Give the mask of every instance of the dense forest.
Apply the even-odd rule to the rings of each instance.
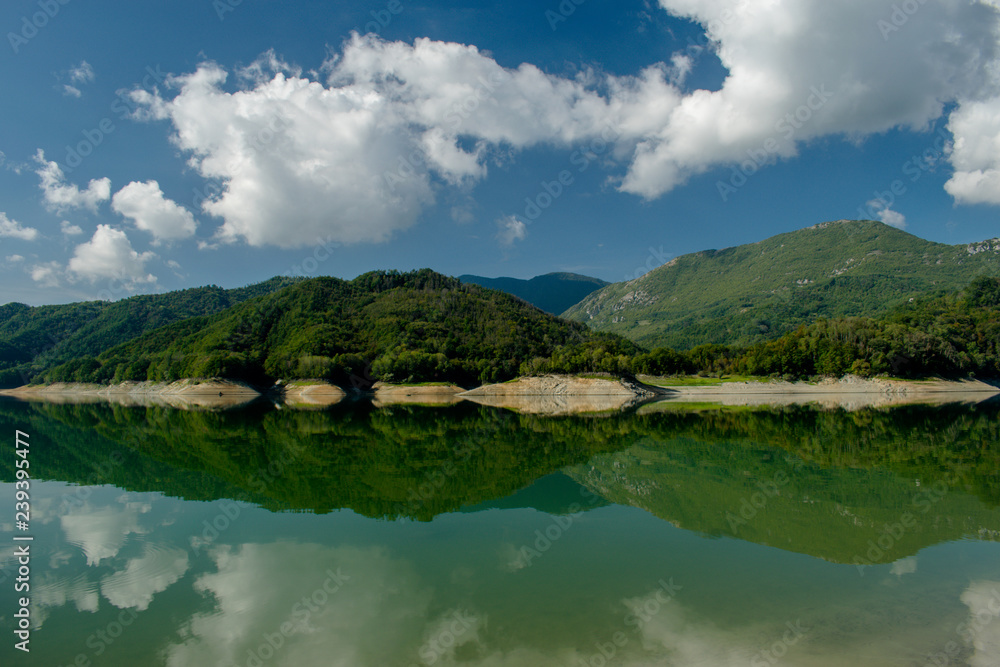
[[[13,303],[0,310],[0,379],[9,386],[27,379],[44,382],[171,381],[191,377],[224,377],[266,386],[280,379],[324,379],[345,387],[365,388],[377,381],[409,383],[445,381],[467,386],[547,373],[609,373],[615,375],[741,375],[800,379],[847,374],[1000,378],[1000,278],[978,278],[963,290],[914,299],[880,317],[821,318],[779,338],[747,346],[701,345],[682,351],[666,348],[644,350],[616,334],[595,332],[580,324],[554,317],[511,295],[469,284],[426,270],[410,272],[371,272],[350,281],[321,277],[283,285],[266,283],[244,295],[203,287],[207,300],[197,289],[110,304],[88,304],[32,309]],[[57,341],[46,349],[41,330]],[[33,346],[40,346],[43,353],[31,356]]]
[[[264,282],[246,287],[227,290],[217,286],[209,286],[153,295],[141,295],[115,302],[97,301],[35,307],[13,302],[0,307],[0,387],[17,386],[38,380],[47,369],[86,356],[93,356],[149,331],[193,317],[213,315],[249,299],[271,293],[296,283],[300,279],[277,277]]]
[[[96,355],[80,356],[47,371],[41,379],[47,382],[74,382],[171,381],[189,377],[227,377],[261,385],[292,378],[325,379],[344,386],[366,386],[377,380],[396,382],[450,381],[469,386],[512,379],[519,374],[524,359],[549,358],[559,350],[572,349],[586,358],[578,364],[583,370],[596,370],[609,355],[623,363],[641,350],[618,335],[594,333],[582,325],[559,319],[511,295],[473,285],[425,269],[408,273],[371,272],[349,281],[326,277],[304,281],[271,294],[252,299],[216,315],[193,317],[158,329]]]

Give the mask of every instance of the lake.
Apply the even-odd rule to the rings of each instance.
[[[262,402],[227,411],[186,411],[167,408],[0,402],[3,443],[0,527],[0,665],[420,666],[657,665],[684,667],[999,665],[1000,649],[1000,403],[843,411],[806,407],[740,408],[659,403],[622,413],[547,418],[476,405],[377,407],[358,399],[323,410],[297,411]],[[15,650],[15,499],[15,430],[30,436],[31,503],[30,654]]]

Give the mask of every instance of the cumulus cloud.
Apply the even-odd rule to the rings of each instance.
[[[676,16],[688,18],[703,25],[728,73],[720,90],[688,93],[666,123],[650,137],[642,139],[622,189],[647,197],[658,196],[695,174],[716,165],[754,159],[759,163],[797,154],[797,142],[830,135],[857,137],[898,127],[923,129],[941,115],[947,102],[978,94],[992,83],[982,65],[997,58],[997,11],[986,3],[954,0],[922,4],[917,15],[887,41],[878,23],[892,18],[895,3],[885,0],[847,0],[833,4],[819,0],[775,0],[771,2],[748,2],[744,0],[660,0],[661,6]]]
[[[157,278],[145,270],[145,263],[155,255],[151,252],[139,253],[134,250],[127,236],[124,232],[103,224],[98,226],[91,240],[78,246],[68,264],[68,271],[76,276],[93,282],[103,278],[120,280],[127,286],[133,287],[140,283],[155,283]]]
[[[60,225],[60,230],[64,235],[69,236],[74,236],[83,234],[83,230],[80,226],[70,223],[69,221],[63,220]]]
[[[587,70],[572,78],[547,74],[529,63],[507,69],[473,46],[419,39],[411,44],[355,35],[319,69],[327,79],[310,78],[270,53],[239,73],[237,91],[226,89],[227,71],[208,62],[194,72],[167,80],[174,97],[138,90],[132,93],[141,119],[170,121],[174,140],[195,170],[217,187],[201,208],[222,220],[218,240],[291,247],[328,237],[341,242],[377,242],[413,225],[441,187],[467,188],[484,177],[498,156],[537,145],[567,148],[600,144],[620,173],[611,176],[621,191],[652,199],[717,166],[754,161],[755,169],[797,155],[802,142],[830,136],[856,140],[897,127],[923,131],[950,108],[955,147],[950,159],[957,171],[948,188],[958,201],[1000,203],[1000,150],[999,12],[992,0],[939,0],[899,19],[893,0],[658,0],[663,10],[702,25],[727,74],[718,90],[684,90],[683,83],[693,65],[690,55],[679,52],[628,77]]]
[[[891,209],[884,200],[880,199],[869,200],[866,205],[870,211],[874,212],[880,221],[888,225],[901,229],[905,229],[907,225],[906,220],[904,215]]]
[[[63,273],[61,265],[57,262],[52,261],[31,266],[29,273],[32,279],[42,287],[55,287],[59,285],[61,277]]]
[[[43,199],[47,208],[56,212],[63,212],[71,209],[84,208],[96,213],[99,204],[110,199],[110,179],[104,178],[91,180],[85,190],[81,190],[76,184],[66,184],[64,172],[55,161],[46,161],[44,153],[40,148],[35,156],[35,161],[41,166],[35,172],[40,178],[40,187],[43,192]]]
[[[509,247],[518,241],[523,241],[527,236],[527,226],[513,214],[496,220],[498,231],[497,236],[502,246]]]
[[[113,210],[129,220],[139,229],[150,232],[154,236],[155,242],[176,240],[190,237],[196,232],[196,223],[190,211],[165,196],[156,180],[143,183],[133,181],[116,193],[112,199],[111,206]]]
[[[38,230],[30,227],[25,227],[18,222],[7,217],[6,213],[0,211],[0,237],[16,238],[21,240],[30,241],[35,240],[38,235]]]
[[[473,47],[421,39],[412,44],[382,42],[379,38],[354,36],[341,55],[328,62],[329,79],[323,84],[281,70],[267,77],[255,70],[252,87],[232,93],[222,90],[228,74],[216,65],[204,64],[195,72],[171,81],[181,92],[169,100],[140,90],[132,94],[144,119],[168,118],[175,129],[174,142],[190,156],[190,164],[203,176],[219,183],[219,193],[203,202],[203,210],[223,220],[219,238],[230,241],[242,239],[253,245],[296,246],[329,236],[340,242],[381,241],[414,224],[423,208],[434,202],[437,186],[467,186],[486,175],[490,151],[503,143],[519,148],[545,141],[566,144],[597,132],[608,103],[580,82],[549,77],[530,64],[508,71]]]
[[[954,197],[957,202],[968,204],[1000,204],[1000,96],[986,100],[964,103],[950,115],[948,126],[954,137],[950,160],[956,171],[945,186],[946,191]]]
[[[23,262],[25,259],[22,255],[14,254],[12,255],[6,256],[5,260],[8,264],[12,264],[19,263]]]

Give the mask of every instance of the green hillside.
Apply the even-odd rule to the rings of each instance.
[[[467,284],[475,284],[485,287],[502,291],[516,296],[549,313],[559,315],[595,291],[610,284],[599,279],[572,273],[550,273],[527,280],[504,277],[492,278],[470,275],[459,276],[459,280]]]
[[[660,346],[683,349],[706,343],[740,345],[776,338],[820,317],[878,316],[913,299],[937,291],[958,291],[979,275],[1000,276],[1000,239],[970,245],[952,246],[928,241],[875,221],[837,221],[779,235],[757,243],[681,256],[633,281],[608,285],[565,312],[564,317],[587,324],[595,330],[618,333],[648,348]]]
[[[193,317],[211,315],[251,298],[268,294],[295,283],[297,279],[276,277],[264,282],[246,287],[227,290],[217,286],[202,287],[155,295],[141,295],[115,302],[98,301],[34,307],[18,303],[10,303],[0,307],[0,386],[18,386],[33,380],[46,370],[71,360],[88,355],[93,356],[154,329]]]
[[[44,381],[117,382],[132,380],[170,381],[190,377],[228,377],[265,385],[282,378],[322,378],[347,386],[379,380],[402,382],[444,380],[470,385],[514,378],[524,360],[548,356],[561,346],[599,350],[601,355],[632,355],[636,346],[619,337],[591,332],[585,326],[554,317],[508,294],[471,285],[426,269],[409,273],[372,272],[350,281],[327,277],[305,280],[274,293],[254,298],[220,313],[187,319],[158,329],[98,355],[81,356],[44,374]]]

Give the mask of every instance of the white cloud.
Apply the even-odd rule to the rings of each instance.
[[[17,254],[12,255],[6,256],[5,260],[8,264],[21,263],[26,259],[22,256]]]
[[[9,219],[5,212],[0,212],[0,238],[4,237],[15,238],[22,240],[29,241],[35,240],[38,235],[37,229],[23,226],[17,221]]]
[[[753,160],[756,168],[796,155],[801,144],[824,136],[856,140],[895,128],[925,129],[955,104],[950,126],[957,140],[951,159],[957,171],[948,188],[959,201],[1000,203],[1000,150],[1000,62],[998,10],[991,1],[947,0],[922,4],[898,31],[883,28],[898,3],[890,0],[658,0],[664,10],[703,25],[727,74],[719,90],[684,90],[681,86],[694,65],[691,56],[681,52],[630,77],[586,70],[573,78],[549,75],[529,63],[506,69],[473,46],[419,39],[411,44],[355,35],[321,69],[327,80],[312,80],[269,53],[240,73],[240,89],[232,93],[223,88],[228,73],[211,63],[167,83],[179,91],[172,99],[142,90],[133,92],[138,118],[170,120],[174,140],[197,172],[220,186],[219,194],[204,201],[203,210],[222,219],[218,240],[287,247],[308,244],[323,236],[342,242],[378,242],[414,224],[442,186],[465,188],[487,176],[489,165],[503,154],[533,146],[590,147],[623,170],[615,178],[620,190],[653,199],[714,167]]]
[[[62,90],[64,95],[78,98],[82,97],[81,86],[95,81],[95,73],[93,67],[86,61],[81,61],[79,65],[71,68],[67,73],[71,83],[62,85]]]
[[[884,200],[880,199],[874,199],[867,202],[868,209],[876,214],[881,222],[899,229],[906,229],[907,223],[904,215],[889,208]]]
[[[40,178],[40,187],[43,192],[43,198],[47,208],[56,212],[62,212],[69,209],[84,208],[96,213],[98,205],[110,198],[110,179],[104,178],[91,180],[86,190],[81,190],[77,185],[65,183],[65,176],[59,165],[53,161],[46,161],[44,153],[40,148],[35,155],[35,160],[41,167],[35,171]]]
[[[220,182],[221,193],[202,204],[205,211],[224,220],[219,237],[229,241],[243,239],[253,245],[297,246],[330,236],[338,242],[377,242],[413,225],[424,207],[435,201],[435,189],[441,185],[466,186],[485,176],[490,153],[502,144],[520,148],[544,141],[565,144],[599,133],[607,102],[579,82],[552,78],[530,65],[507,71],[473,47],[421,39],[411,45],[355,36],[341,55],[326,63],[329,77],[325,84],[278,70],[268,78],[256,70],[252,87],[230,94],[221,88],[228,74],[211,63],[172,82],[181,92],[169,101],[139,90],[132,94],[143,118],[168,118],[174,126],[176,144],[190,155],[190,164],[204,177]]]
[[[57,262],[51,261],[49,262],[35,265],[31,267],[29,273],[33,281],[39,284],[40,287],[54,287],[59,286],[61,277],[63,275],[62,266]]]
[[[80,226],[70,223],[69,221],[63,220],[60,225],[60,230],[64,235],[69,236],[74,236],[83,234],[83,230]]]
[[[498,231],[497,236],[502,246],[509,247],[518,241],[523,241],[527,236],[527,226],[513,214],[496,220]]]
[[[189,211],[172,200],[165,197],[157,181],[153,180],[143,183],[133,181],[116,193],[112,199],[111,209],[133,222],[137,228],[152,233],[156,242],[183,239],[194,235],[196,228],[194,217]]]
[[[155,276],[146,272],[145,263],[155,255],[151,252],[139,253],[135,251],[125,233],[102,223],[97,228],[91,240],[78,246],[68,265],[68,271],[78,277],[94,282],[102,278],[122,280],[128,288],[140,283],[153,283],[157,280]]]
[[[714,165],[751,160],[751,152],[768,160],[797,154],[796,142],[829,135],[844,135],[857,138],[896,127],[923,129],[942,114],[945,103],[977,94],[991,84],[983,65],[997,57],[997,11],[983,3],[953,0],[922,4],[917,15],[887,41],[879,28],[879,21],[891,18],[894,3],[888,0],[844,0],[833,4],[822,0],[777,0],[751,3],[744,0],[660,0],[661,5],[673,14],[701,23],[718,47],[717,54],[729,73],[720,90],[689,93],[660,130],[641,140],[623,189],[646,197],[655,197]]]
[[[89,83],[95,81],[95,73],[93,68],[88,62],[84,60],[74,67],[69,72],[70,79],[73,83],[82,84]]]
[[[964,103],[951,114],[948,126],[954,137],[950,160],[955,169],[955,173],[944,187],[959,203],[972,204],[1000,204],[1000,133],[1000,96],[986,100]]]

